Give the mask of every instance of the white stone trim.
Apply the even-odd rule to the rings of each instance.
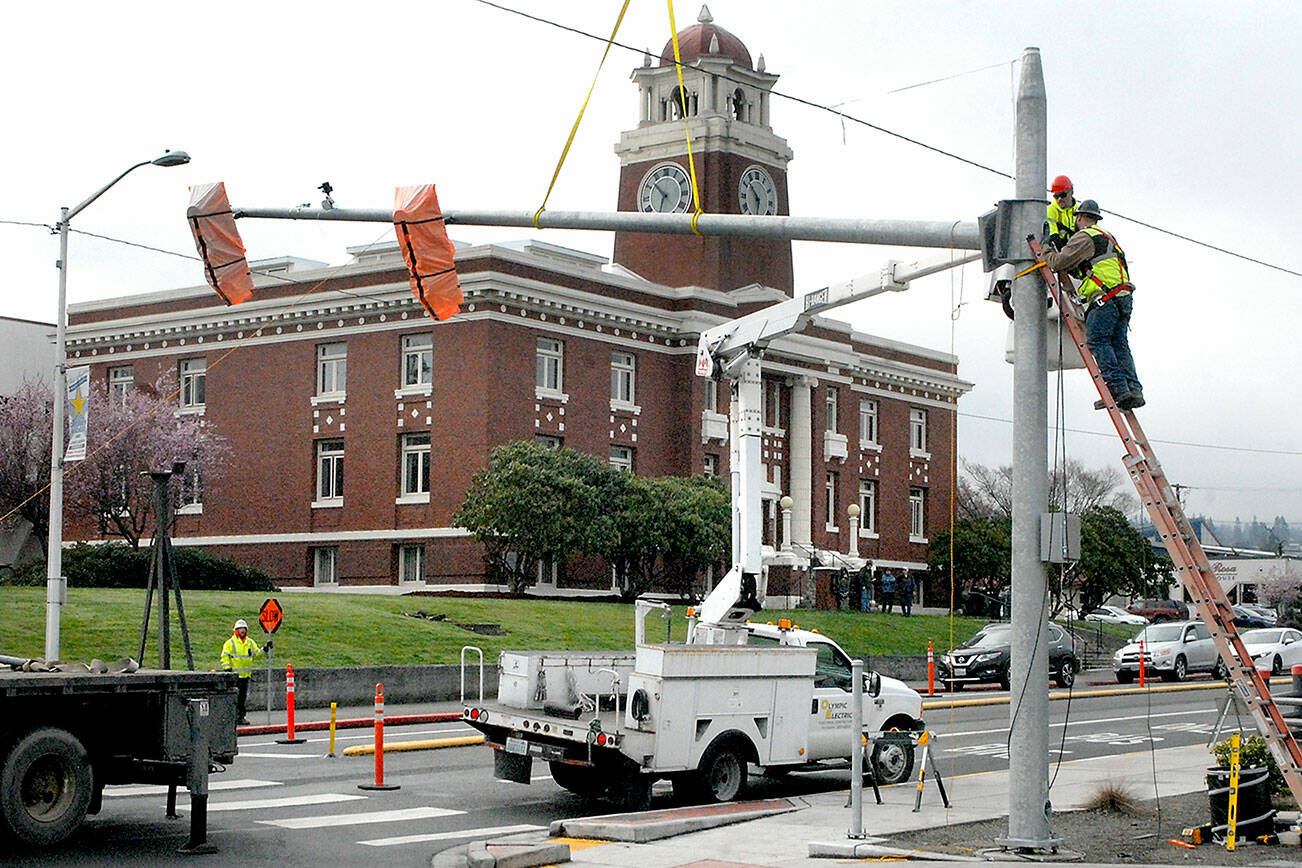
[[[471,538],[473,534],[469,530],[453,527],[436,528],[384,529],[349,531],[332,531],[268,534],[257,534],[214,536],[173,537],[172,542],[177,545],[192,546],[249,545],[264,544],[304,544],[315,545],[359,541],[393,541],[421,539]]]

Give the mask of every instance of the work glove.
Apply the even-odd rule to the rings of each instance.
[[[269,651],[273,649],[274,642],[269,638],[264,645],[264,650]]]

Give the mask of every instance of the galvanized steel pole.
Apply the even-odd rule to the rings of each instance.
[[[859,218],[815,218],[718,214],[701,214],[696,220],[696,230],[702,235],[876,244],[881,245],[974,250],[981,249],[975,221],[924,221]],[[598,230],[693,235],[692,215],[627,212],[547,211],[539,217],[537,228]],[[374,209],[262,208],[233,208],[235,218],[295,219],[352,222],[392,222],[392,212]],[[534,213],[527,211],[492,211],[446,210],[443,217],[448,225],[471,225],[534,228]]]
[[[1062,841],[1053,837],[1049,824],[1048,771],[1048,643],[1045,571],[1040,559],[1039,520],[1047,508],[1047,388],[1045,287],[1038,271],[1013,281],[1015,359],[1014,363],[1012,487],[1012,631],[1010,677],[1009,829],[1007,838],[996,840],[1002,847],[1037,850],[1055,847]],[[1047,145],[1046,97],[1038,48],[1027,48],[1023,54],[1016,112],[1015,197],[1021,200],[1043,200],[1047,174]],[[1014,246],[1024,246],[1027,234],[1039,234],[1044,214],[1024,207],[1018,211],[1021,224],[1013,235]],[[1032,258],[1027,248],[1026,262]]]

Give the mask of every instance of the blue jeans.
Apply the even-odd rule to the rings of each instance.
[[[1129,348],[1127,335],[1133,307],[1133,295],[1115,296],[1101,306],[1093,305],[1089,308],[1086,321],[1086,342],[1098,365],[1101,375],[1115,400],[1127,391],[1139,390],[1141,385],[1137,378],[1133,359]]]

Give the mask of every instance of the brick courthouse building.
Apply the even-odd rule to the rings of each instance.
[[[695,343],[701,330],[791,296],[793,280],[790,242],[625,234],[615,238],[614,261],[538,241],[457,247],[456,264],[466,299],[458,316],[436,324],[412,297],[396,244],[349,249],[354,261],[336,268],[290,257],[254,263],[255,299],[228,309],[206,285],[79,304],[70,309],[69,356],[112,390],[148,384],[169,371],[182,386],[175,413],[199,414],[234,446],[229,460],[188,487],[174,541],[258,567],[285,586],[487,586],[481,550],[452,520],[473,474],[496,445],[524,438],[589,452],[643,475],[728,473],[728,390],[693,374]],[[949,522],[955,398],[967,389],[950,355],[855,332],[846,323],[820,317],[801,333],[773,343],[764,360],[765,543],[776,575],[807,569],[812,553],[850,552],[849,505],[863,508],[857,551],[878,569],[922,570],[931,534]],[[639,92],[639,124],[620,138],[619,210],[691,211],[682,115],[688,116],[705,210],[720,213],[788,213],[786,167],[792,151],[770,127],[769,92],[777,78],[703,11],[702,20],[680,33],[685,88],[679,92],[670,48],[632,73]],[[610,589],[610,576],[578,569],[573,575],[540,574],[543,592]],[[95,538],[94,525],[70,515],[69,538]],[[784,537],[779,500],[792,497],[790,540]]]

